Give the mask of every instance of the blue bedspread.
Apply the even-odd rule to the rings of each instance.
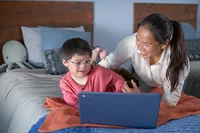
[[[181,119],[169,121],[169,122],[155,129],[122,129],[104,128],[98,128],[80,127],[73,127],[60,130],[53,132],[50,133],[168,133],[172,132],[177,133],[200,133],[200,115],[195,115],[193,116],[189,116]],[[29,132],[30,133],[39,133],[38,130],[41,125],[44,121],[46,117],[45,115],[44,117],[40,118],[36,124],[32,126],[32,127]]]

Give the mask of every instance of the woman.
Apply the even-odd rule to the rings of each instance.
[[[167,103],[172,106],[176,106],[176,105],[180,98],[184,82],[188,75],[190,67],[189,64],[189,60],[187,56],[184,35],[182,28],[179,22],[170,20],[165,16],[161,14],[151,14],[142,20],[139,24],[137,29],[137,33],[135,33],[131,36],[129,36],[120,41],[115,51],[110,54],[99,63],[102,66],[111,68],[115,69],[124,63],[131,58],[134,69],[138,75],[144,82],[152,87],[158,87],[163,88],[164,93],[162,98],[162,102]],[[132,83],[135,88],[129,88],[126,84],[122,90],[124,92],[141,92],[133,81]]]

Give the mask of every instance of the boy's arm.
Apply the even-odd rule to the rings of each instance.
[[[124,78],[120,75],[114,72],[113,77],[112,75],[114,82],[115,88],[115,92],[122,92],[122,86],[123,86],[125,82]]]
[[[63,92],[63,90],[62,90],[64,98],[65,101],[67,105],[77,108],[78,108],[78,99],[76,99],[72,96],[74,95],[69,92]]]
[[[72,89],[74,88],[69,87],[66,83],[66,81],[65,83],[62,79],[60,82],[60,88],[62,92],[63,96],[64,99],[66,104],[73,107],[78,108],[78,99],[74,97]]]
[[[109,83],[115,86],[115,92],[123,92],[121,91],[123,84],[124,86],[125,81],[123,77],[112,70],[107,68],[104,68],[106,72],[105,72],[107,76],[107,78],[110,82]]]

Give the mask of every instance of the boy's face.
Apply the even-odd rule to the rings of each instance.
[[[83,55],[79,55],[75,54],[76,55],[73,55],[71,59],[67,60],[65,60],[63,59],[62,61],[65,66],[68,67],[68,68],[70,72],[72,77],[77,78],[82,78],[88,75],[89,72],[91,67],[91,57],[87,54]]]

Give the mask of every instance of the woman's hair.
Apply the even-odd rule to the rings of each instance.
[[[88,54],[91,58],[92,54],[92,50],[88,43],[84,40],[80,38],[71,38],[73,39],[69,39],[62,45],[61,52],[61,58],[67,60],[71,59],[72,57],[73,56],[77,54],[78,55],[83,55]]]
[[[171,52],[169,65],[167,69],[166,76],[168,80],[169,78],[171,85],[171,92],[173,92],[177,87],[179,80],[179,76],[184,69],[185,66],[189,67],[188,66],[187,55],[185,42],[184,35],[182,28],[179,22],[171,20],[169,20],[165,15],[155,13],[150,15],[145,18],[138,24],[138,28],[141,26],[147,26],[151,32],[155,40],[159,42],[161,44],[165,44],[165,41],[168,40],[169,42],[168,46],[170,47]]]

